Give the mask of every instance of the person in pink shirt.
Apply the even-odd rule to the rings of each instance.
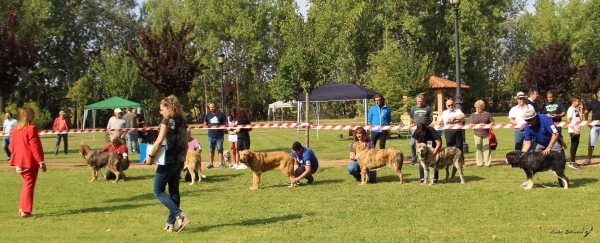
[[[67,118],[65,113],[64,111],[60,111],[58,117],[54,120],[53,129],[56,132],[68,132],[71,126],[71,122],[70,122],[69,118]],[[56,136],[56,143],[54,153],[55,157],[58,153],[59,147],[61,141],[61,137],[64,141],[64,154],[66,155],[68,152],[68,133],[58,133]]]

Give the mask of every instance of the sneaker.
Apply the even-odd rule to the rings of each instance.
[[[416,160],[412,160],[410,164],[411,166],[416,164]]]
[[[240,164],[234,164],[229,168],[236,169],[237,169],[239,165]]]
[[[528,183],[526,180],[525,182],[520,185],[522,187],[527,187]]]
[[[166,225],[164,229],[163,227],[163,231],[168,232],[172,232],[173,230],[173,226],[171,225]]]
[[[177,231],[177,233],[181,232],[190,222],[190,221],[186,214],[182,212],[177,218],[178,224],[179,222],[179,227]]]
[[[583,164],[586,165],[587,165],[591,164],[591,160],[589,159],[585,159],[587,160],[584,160]]]
[[[236,168],[236,170],[243,170],[249,168],[244,164],[239,164]]]
[[[424,179],[420,179],[420,182],[421,184],[424,183]]]
[[[226,168],[225,164],[221,163],[223,164],[220,164],[220,168]]]
[[[289,181],[285,183],[286,186],[290,186],[291,185],[291,181]]]
[[[209,164],[207,167],[207,169],[210,169],[214,167],[213,164]]]
[[[573,162],[571,162],[567,165],[573,169],[580,169],[580,167],[577,163]]]
[[[308,180],[307,184],[309,185],[313,185],[315,181],[314,178],[309,178],[311,179],[306,179]]]

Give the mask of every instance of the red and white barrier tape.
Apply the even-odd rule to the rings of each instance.
[[[415,126],[409,125],[370,126],[352,125],[310,125],[311,129],[322,130],[353,130],[361,126],[367,130],[411,130]],[[303,128],[308,126],[310,124],[304,123],[277,123],[275,124],[256,124],[232,126],[189,126],[190,129],[215,129],[238,128]],[[89,133],[100,132],[117,131],[126,132],[131,130],[135,131],[152,130],[158,130],[158,127],[149,127],[145,128],[135,128],[113,129],[73,129],[66,131],[62,131],[44,130],[39,132],[40,135],[61,134],[68,134]],[[478,124],[474,125],[468,124],[470,125],[438,125],[432,126],[438,130],[447,129],[487,129],[491,128],[498,129],[516,128],[520,125],[509,124],[483,125]],[[600,126],[600,120],[595,120],[593,121],[584,121],[575,123],[561,122],[554,123],[559,127],[572,126],[586,126],[591,125]],[[3,131],[2,136],[7,136]]]

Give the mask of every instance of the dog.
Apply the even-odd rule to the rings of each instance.
[[[434,176],[435,170],[442,169],[446,169],[446,177],[445,181],[448,182],[449,172],[448,168],[453,166],[451,179],[453,179],[455,175],[457,170],[458,170],[461,180],[461,184],[465,184],[464,174],[462,168],[464,163],[461,161],[462,153],[458,148],[454,147],[446,147],[442,149],[433,157],[433,149],[429,147],[424,143],[419,143],[416,149],[416,153],[417,157],[421,164],[424,170],[424,176],[422,184],[426,184],[429,175],[430,178],[430,185],[434,185]]]
[[[201,152],[193,150],[187,150],[185,165],[184,169],[182,171],[184,172],[189,171],[191,176],[191,183],[188,185],[193,185],[195,182],[196,174],[197,174],[199,178],[198,182],[201,182],[201,179],[207,177],[202,173],[201,168]]]
[[[92,150],[88,145],[80,145],[79,153],[82,157],[93,170],[91,183],[92,182],[96,181],[98,176],[98,172],[101,168],[105,167],[109,170],[116,175],[116,179],[112,182],[115,183],[119,181],[121,175],[124,181],[126,181],[126,177],[122,169],[121,164],[121,160],[118,154],[114,152],[100,152]]]
[[[226,166],[226,168],[230,168],[232,165],[232,159],[231,152],[228,150],[226,150],[223,152],[224,162]]]
[[[240,162],[248,166],[253,173],[253,185],[249,189],[255,190],[259,188],[262,173],[277,168],[279,168],[282,172],[285,175],[291,180],[295,178],[294,173],[294,164],[295,160],[289,152],[252,152],[249,150],[244,150],[240,152]],[[292,187],[296,184],[292,184],[288,187]]]
[[[401,171],[403,163],[403,153],[399,150],[395,148],[389,148],[377,150],[372,149],[368,149],[361,143],[355,142],[353,146],[355,153],[355,157],[359,164],[361,171],[361,185],[365,185],[369,180],[368,171],[375,170],[379,169],[389,164],[395,172],[396,171],[399,177],[400,183],[401,185],[403,182],[403,175]]]
[[[541,152],[535,152],[525,153],[518,151],[508,152],[506,156],[506,162],[513,168],[521,168],[525,171],[527,178],[527,187],[524,188],[528,190],[533,187],[533,175],[539,172],[550,170],[562,181],[563,187],[564,189],[568,189],[568,184],[569,180],[564,173],[566,162],[565,157],[560,153],[552,150],[549,154],[545,155]]]

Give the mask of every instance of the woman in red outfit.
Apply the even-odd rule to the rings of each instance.
[[[44,162],[44,156],[38,129],[33,123],[35,114],[33,109],[29,107],[23,107],[20,112],[18,123],[11,133],[11,149],[13,154],[10,161],[10,166],[16,166],[16,171],[20,173],[23,178],[24,182],[21,195],[19,207],[19,216],[22,218],[33,217],[32,211],[34,191],[35,186],[39,170],[46,171],[46,166]]]

